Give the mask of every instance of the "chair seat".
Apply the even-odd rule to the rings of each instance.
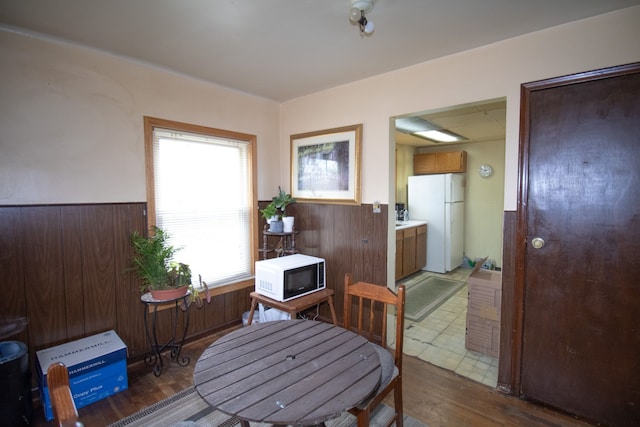
[[[377,344],[371,343],[371,344],[375,349],[379,357],[381,366],[381,378],[380,383],[376,390],[367,398],[360,403],[357,407],[360,409],[366,408],[373,398],[383,389],[396,377],[399,375],[399,370],[395,364],[394,359],[391,353]]]

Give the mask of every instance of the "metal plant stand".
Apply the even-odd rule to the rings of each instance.
[[[181,352],[186,335],[189,323],[189,312],[187,299],[191,293],[189,292],[183,296],[168,300],[158,300],[153,298],[149,292],[141,296],[141,300],[144,305],[144,319],[146,336],[150,347],[150,352],[145,358],[146,366],[154,366],[154,375],[157,377],[161,375],[163,371],[163,362],[162,353],[170,348],[170,355],[171,359],[176,361],[180,366],[187,366],[190,362],[190,356],[181,356]],[[172,336],[166,343],[162,344],[158,343],[157,322],[157,314],[159,306],[173,304],[172,329]],[[182,332],[182,336],[178,339],[177,335],[178,329],[178,317],[181,305],[185,306],[184,315],[184,327]],[[149,313],[152,313],[150,326],[149,322]]]

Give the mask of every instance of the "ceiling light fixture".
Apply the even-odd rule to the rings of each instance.
[[[426,139],[436,142],[455,142],[468,141],[468,139],[451,131],[442,128],[418,116],[400,118],[396,119],[396,128],[398,131]]]
[[[423,131],[415,132],[414,135],[423,137],[427,139],[433,140],[439,142],[453,142],[462,141],[466,139],[449,131],[443,130],[429,130],[427,131]]]
[[[361,36],[365,35],[369,36],[373,33],[374,29],[374,23],[366,18],[365,14],[371,11],[373,7],[374,0],[351,0],[351,7],[350,14],[349,18],[352,24],[358,24],[360,29]]]

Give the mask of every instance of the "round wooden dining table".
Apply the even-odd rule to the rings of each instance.
[[[194,381],[196,389],[203,399],[221,412],[234,416],[241,420],[243,426],[249,426],[248,421],[300,426],[322,425],[326,421],[339,416],[371,395],[379,384],[381,375],[380,359],[373,345],[365,338],[343,328],[322,322],[307,320],[285,320],[255,324],[231,332],[210,345],[199,358],[194,369]]]

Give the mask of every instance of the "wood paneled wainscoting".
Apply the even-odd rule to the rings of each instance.
[[[29,348],[34,384],[36,379],[34,367],[35,351],[113,328],[127,345],[129,359],[138,360],[149,350],[144,330],[143,305],[140,300],[139,281],[132,273],[122,273],[129,265],[131,255],[129,237],[134,230],[141,232],[146,228],[146,203],[124,203],[120,204],[97,204],[0,207],[0,274],[3,294],[0,300],[0,327],[4,328],[16,319],[27,318],[26,330],[5,339],[23,341]],[[220,289],[211,302],[200,309],[191,308],[187,339],[224,329],[239,322],[243,312],[249,309],[249,292],[254,288],[252,282],[229,290]],[[158,313],[159,330],[169,330],[172,309]]]
[[[320,257],[326,259],[326,273],[327,287],[335,291],[334,300],[339,322],[342,323],[343,303],[343,281],[346,273],[352,273],[354,281],[365,281],[382,285],[387,284],[387,267],[388,205],[381,205],[381,213],[374,213],[372,204],[350,205],[303,203],[295,203],[287,207],[287,214],[295,217],[294,229],[300,232],[296,238],[296,249],[303,254]],[[319,307],[322,320],[332,321],[329,310],[325,303]],[[259,202],[260,208],[264,207],[269,202]],[[260,230],[265,223],[262,219]],[[260,245],[263,239],[259,239]]]
[[[114,329],[127,345],[129,360],[138,360],[148,352],[138,279],[131,274],[123,274],[131,257],[129,237],[134,230],[141,232],[147,227],[146,203],[113,203],[109,204],[85,204],[0,206],[0,274],[3,294],[0,300],[0,327],[4,328],[16,319],[27,319],[27,329],[4,339],[22,341],[28,345],[32,367],[38,350],[108,330]],[[344,273],[351,272],[355,279],[385,284],[387,273],[387,206],[378,214],[373,213],[372,204],[358,206],[298,203],[288,207],[287,212],[296,216],[296,229],[300,230],[296,244],[299,252],[325,258],[327,262],[327,285],[335,291],[336,312],[342,313],[342,290]],[[187,340],[195,338],[239,324],[250,303],[249,293],[253,290],[253,280],[237,286],[216,289],[212,301],[201,309],[191,308]],[[165,310],[158,315],[159,329],[169,329],[171,310]],[[320,306],[320,317],[330,319],[328,308]],[[261,237],[262,223],[258,231]]]
[[[500,339],[499,367],[497,385],[500,391],[507,394],[517,394],[513,386],[513,380],[516,374],[513,370],[516,364],[512,357],[512,350],[514,343],[514,336],[516,325],[517,317],[514,311],[514,303],[516,296],[514,292],[514,278],[517,267],[515,260],[515,249],[517,245],[516,233],[517,217],[517,212],[513,211],[504,211],[503,216],[503,245],[502,278],[501,322]]]

